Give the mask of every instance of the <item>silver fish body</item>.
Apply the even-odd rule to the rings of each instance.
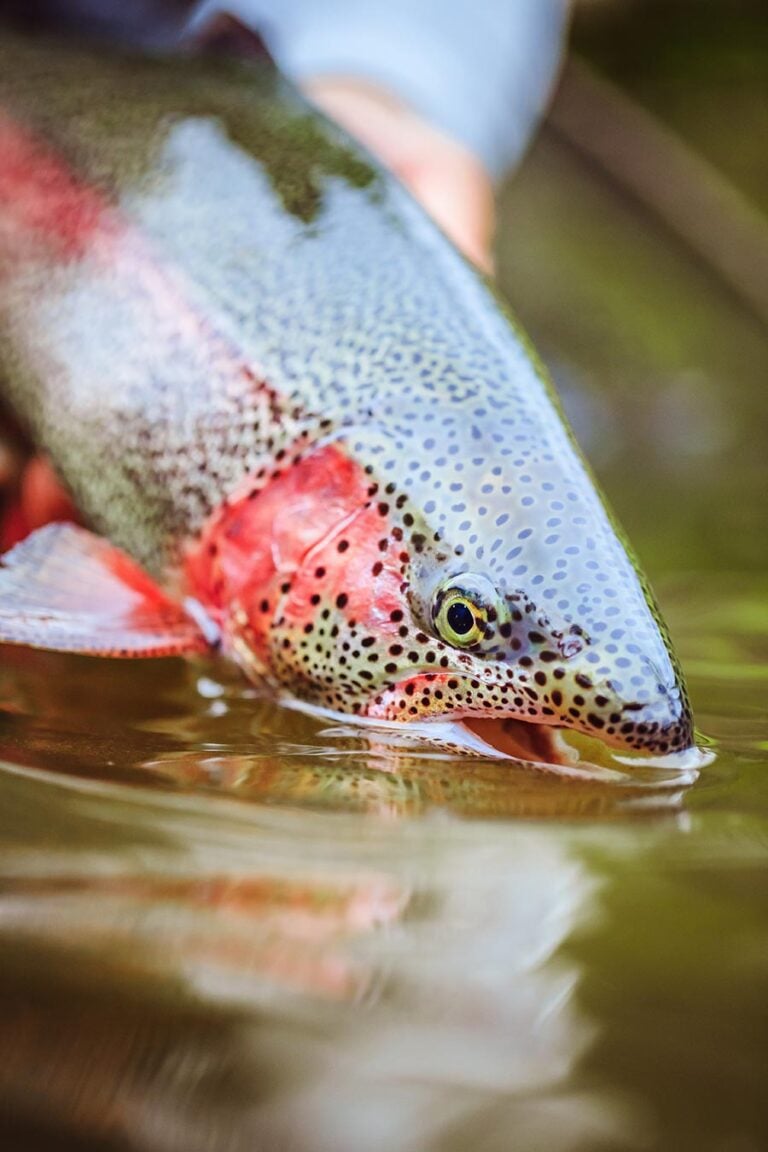
[[[111,56],[61,50],[2,34],[0,55],[0,366],[4,392],[53,459],[91,523],[176,591],[196,596],[219,622],[227,644],[246,669],[269,677],[315,704],[383,719],[500,718],[582,731],[620,747],[662,754],[690,746],[693,726],[683,681],[653,599],[604,505],[556,405],[544,369],[488,284],[463,260],[402,188],[338,130],[315,113],[268,67],[232,62]]]

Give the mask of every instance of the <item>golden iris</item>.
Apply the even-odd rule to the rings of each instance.
[[[447,591],[438,602],[435,618],[435,625],[442,638],[448,643],[457,647],[466,647],[477,643],[484,638],[488,622],[487,608],[480,600],[473,597],[459,587]]]

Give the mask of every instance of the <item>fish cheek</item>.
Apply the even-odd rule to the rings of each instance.
[[[439,644],[415,617],[407,597],[414,577],[408,533],[414,518],[390,499],[380,499],[376,482],[337,445],[325,445],[255,492],[246,486],[216,514],[187,563],[189,588],[220,621],[226,643],[247,672],[283,685],[309,700],[338,710],[366,713],[382,694],[430,660],[438,669]]]
[[[353,621],[372,635],[386,620],[400,596],[402,560],[378,506],[371,501],[371,482],[363,467],[336,444],[323,445],[262,484],[252,477],[215,512],[186,561],[187,590],[199,599],[221,624],[226,643],[247,671],[290,685],[300,684],[316,700],[329,688],[338,668],[332,661],[342,644],[341,631]]]
[[[321,540],[309,551],[283,588],[283,595],[277,606],[270,637],[270,663],[276,678],[315,702],[336,709],[364,714],[372,698],[390,681],[394,667],[388,650],[397,640],[408,609],[405,601],[406,563],[400,542],[388,530],[377,507],[366,504],[346,520],[342,529]]]

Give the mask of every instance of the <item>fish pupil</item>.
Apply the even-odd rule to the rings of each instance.
[[[447,613],[447,620],[450,627],[456,634],[462,636],[468,634],[473,628],[475,624],[474,617],[470,609],[465,604],[459,603],[455,603],[450,606]]]

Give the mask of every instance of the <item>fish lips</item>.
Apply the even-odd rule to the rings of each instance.
[[[434,723],[445,721],[461,725],[473,745],[479,739],[493,755],[540,764],[567,767],[579,762],[604,765],[621,759],[622,764],[674,764],[689,751],[696,760],[692,716],[684,691],[676,685],[651,703],[624,702],[612,695],[608,683],[588,686],[598,702],[593,713],[584,702],[585,682],[583,675],[562,681],[562,702],[557,711],[525,694],[526,685],[514,685],[514,692],[523,707],[506,710],[502,704],[471,706],[471,687],[479,685],[476,676],[463,676],[459,673],[435,673],[434,669],[423,669],[402,680],[366,709],[365,715],[371,719]],[[486,689],[496,682],[489,677],[482,685]],[[498,686],[510,697],[509,684]],[[457,704],[451,708],[451,695]],[[571,705],[575,699],[581,707]]]

